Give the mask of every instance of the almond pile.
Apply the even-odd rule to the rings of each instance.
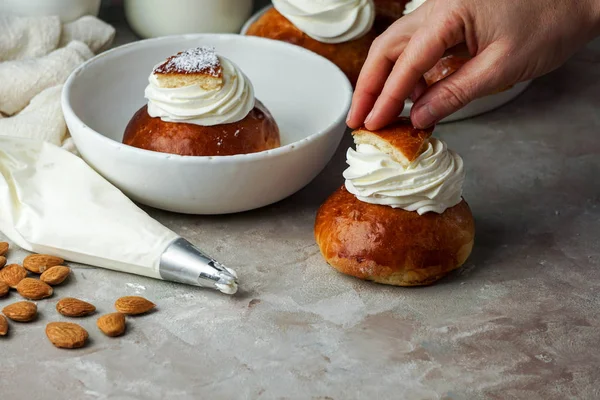
[[[6,256],[9,250],[9,244],[5,242],[0,242],[0,298],[8,297],[10,289],[15,289],[24,299],[36,301],[52,297],[54,293],[54,286],[60,285],[67,279],[71,272],[70,268],[64,265],[64,260],[55,256],[39,254],[30,255],[24,259],[22,264],[8,264]],[[156,307],[154,303],[142,297],[136,296],[125,296],[116,300],[115,307],[118,312],[106,314],[99,317],[97,321],[97,328],[108,337],[115,337],[123,335],[126,329],[126,315],[132,316],[147,313]],[[50,342],[58,348],[72,349],[84,347],[90,335],[84,328],[77,324],[69,322],[51,322],[46,327],[46,334]],[[30,301],[19,301],[3,307],[0,317],[0,337],[8,335],[9,329],[9,320],[20,323],[25,323],[33,321],[37,318],[37,305]],[[56,306],[57,313],[70,318],[81,318],[96,313],[96,307],[91,303],[71,297],[66,297],[59,300]]]

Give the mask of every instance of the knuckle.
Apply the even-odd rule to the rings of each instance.
[[[362,94],[373,98],[377,98],[380,93],[377,89],[371,86],[365,86],[362,86]]]
[[[419,59],[414,57],[411,53],[407,52],[403,52],[397,57],[396,64],[402,67],[404,73],[414,79],[420,78],[423,74],[423,67]]]
[[[380,35],[380,36],[376,37],[371,46],[369,53],[379,53],[383,51],[386,47],[385,42],[386,44],[386,38],[384,34]]]
[[[395,104],[399,104],[404,103],[405,99],[401,98],[400,97],[396,91],[389,89],[385,89],[382,93],[382,98],[389,103]]]
[[[465,31],[470,14],[469,8],[460,0],[433,3],[433,15],[429,17],[433,24],[427,29],[431,33],[437,45],[447,48],[452,47],[464,39]]]
[[[464,30],[460,23],[460,19],[455,16],[451,15],[445,17],[440,20],[439,25],[437,31],[436,40],[439,46],[447,49],[453,47],[463,39],[464,33],[463,35]]]
[[[369,56],[380,55],[392,61],[399,54],[400,54],[410,40],[410,35],[391,35],[387,32],[376,37],[372,43],[368,52]]]
[[[451,81],[441,81],[440,84],[440,93],[439,97],[445,102],[453,108],[458,109],[463,107],[468,104],[472,100],[467,90],[462,87],[457,85]]]

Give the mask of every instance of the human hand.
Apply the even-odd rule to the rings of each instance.
[[[475,0],[428,0],[423,6],[396,22],[374,42],[358,81],[347,123],[352,128],[357,128],[364,123],[369,130],[379,129],[395,120],[402,111],[405,99],[410,96],[415,103],[410,113],[414,125],[421,128],[428,127],[461,108],[473,100],[526,80],[540,76],[557,68],[582,46],[600,33],[600,0],[509,0],[497,1]],[[466,46],[473,58],[455,73],[428,88],[422,77],[439,61],[447,50],[461,44]]]

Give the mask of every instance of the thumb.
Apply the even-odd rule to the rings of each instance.
[[[475,99],[493,93],[514,83],[514,79],[507,62],[505,49],[498,45],[492,45],[462,66],[457,72],[431,86],[417,101],[411,109],[411,119],[414,126],[420,128],[429,127],[462,108]]]

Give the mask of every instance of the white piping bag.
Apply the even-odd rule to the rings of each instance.
[[[0,230],[15,244],[28,251],[53,255],[75,262],[160,279],[216,289],[227,294],[234,294],[237,290],[237,275],[146,214],[121,192],[97,173],[80,158],[50,143],[0,135]]]

